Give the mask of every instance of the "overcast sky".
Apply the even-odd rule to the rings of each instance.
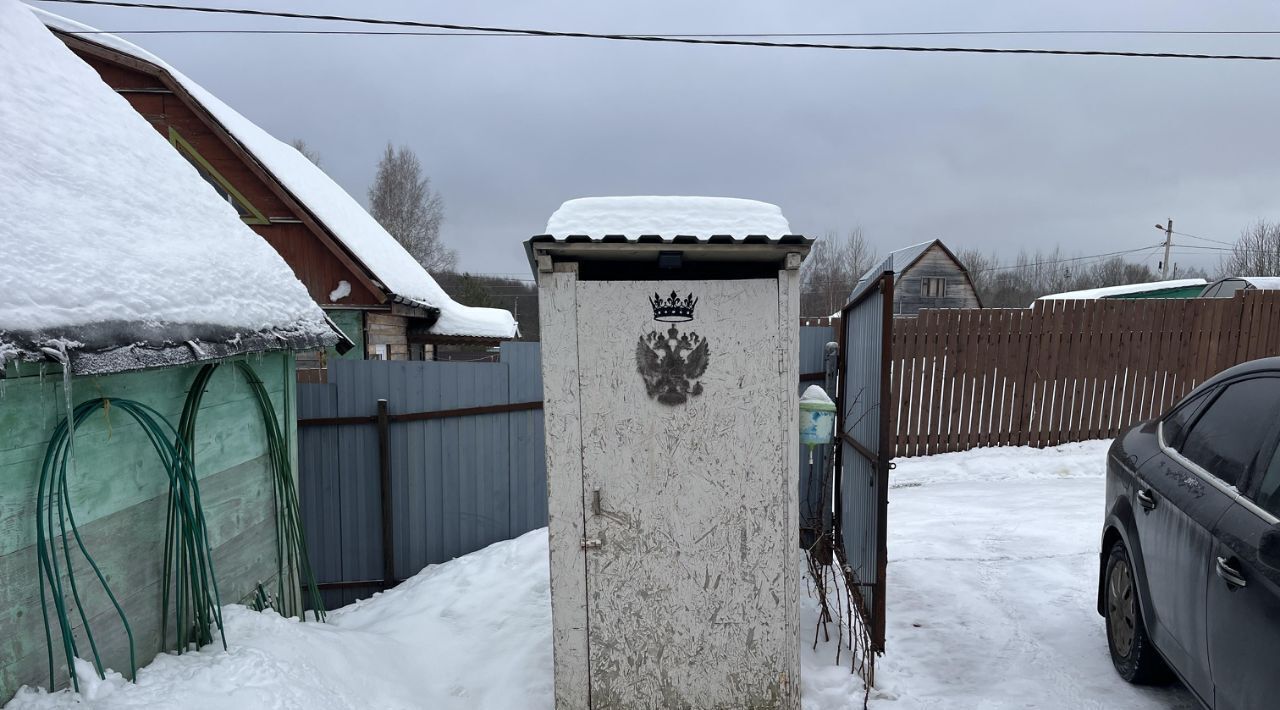
[[[1257,218],[1280,219],[1280,162],[1277,158],[1280,62],[964,55],[682,46],[539,38],[135,34],[125,36],[167,60],[280,139],[302,138],[321,154],[324,169],[363,203],[384,143],[406,144],[417,152],[446,205],[445,237],[467,271],[529,276],[521,241],[542,231],[550,214],[567,198],[616,194],[687,194],[747,197],[779,204],[796,232],[812,236],[860,227],[881,252],[937,236],[956,248],[993,249],[1008,261],[1018,250],[1055,247],[1077,256],[1155,245],[1162,237],[1152,225],[1172,216],[1177,231],[1229,241]],[[875,1],[733,2],[535,2],[276,2],[203,0],[197,3],[457,23],[625,33],[843,32],[1078,29],[1280,30],[1280,6],[1273,2],[1207,3],[1200,1],[1043,3],[1018,0],[980,3]],[[1280,37],[1025,36],[965,38],[845,38],[842,42],[1190,51],[1280,54]],[[330,23],[39,3],[44,8],[107,30],[218,28],[340,28]],[[1174,262],[1214,268],[1216,253],[1177,248]],[[1129,257],[1155,265],[1159,255],[1153,250]],[[1175,243],[1214,245],[1176,236]]]

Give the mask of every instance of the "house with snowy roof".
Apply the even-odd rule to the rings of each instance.
[[[488,346],[517,336],[517,325],[509,312],[499,309],[468,307],[453,301],[431,276],[364,208],[317,166],[291,146],[281,142],[162,59],[121,38],[35,8],[41,20],[159,132],[239,214],[241,219],[279,252],[314,299],[357,346],[346,357],[393,359],[432,359],[435,346],[449,344]],[[323,372],[324,358],[337,355],[333,351],[300,360],[300,369]]]
[[[861,276],[850,295],[850,299],[884,271],[894,272],[894,313],[900,315],[914,315],[924,308],[980,308],[981,302],[967,268],[939,238],[896,250]]]
[[[245,224],[238,212],[117,93],[16,0],[0,0],[0,249],[0,496],[0,703],[24,685],[61,687],[114,669],[126,675],[159,652],[218,641],[221,603],[255,599],[290,615],[300,612],[298,575],[307,568],[296,513],[295,354],[338,341],[323,312],[277,252]]]

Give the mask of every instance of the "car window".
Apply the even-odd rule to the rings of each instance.
[[[1262,508],[1273,515],[1280,517],[1280,447],[1277,447],[1267,468],[1263,473],[1258,483],[1257,489],[1250,497]]]
[[[1162,420],[1162,436],[1165,444],[1176,448],[1181,444],[1182,435],[1208,396],[1217,389],[1199,392],[1193,397],[1188,398]]]
[[[1241,280],[1233,280],[1223,282],[1220,287],[1217,295],[1222,296],[1230,296],[1241,290],[1245,289],[1248,285],[1248,282]]]
[[[1238,381],[1226,386],[1218,397],[1208,404],[1201,415],[1193,423],[1179,449],[1181,454],[1229,485],[1236,485],[1251,465],[1276,423],[1274,412],[1280,399],[1280,378],[1262,377]]]
[[[1211,298],[1216,297],[1221,289],[1221,284],[1215,284],[1208,288],[1201,296],[1203,298]]]

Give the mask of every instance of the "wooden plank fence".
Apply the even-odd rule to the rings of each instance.
[[[1280,353],[1280,291],[1246,291],[1230,299],[1171,299],[1064,301],[1039,301],[1030,309],[972,309],[922,310],[917,317],[898,317],[894,322],[892,426],[896,456],[916,456],[988,446],[1026,445],[1044,447],[1067,442],[1113,437],[1130,424],[1158,416],[1203,380],[1235,364]]]

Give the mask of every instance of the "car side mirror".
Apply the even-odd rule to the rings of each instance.
[[[1280,523],[1265,531],[1260,538],[1258,549],[1258,558],[1261,563],[1275,570],[1280,570]]]

